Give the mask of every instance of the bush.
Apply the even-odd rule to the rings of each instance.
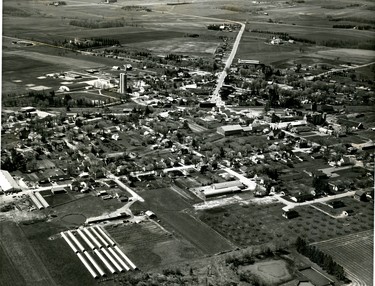
[[[179,268],[171,269],[172,268],[169,268],[165,269],[162,271],[165,276],[175,275],[176,276],[183,276],[183,275],[180,269]]]

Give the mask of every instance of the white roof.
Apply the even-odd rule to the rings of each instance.
[[[19,190],[20,188],[8,171],[4,170],[0,170],[0,188],[4,191],[2,192],[7,192],[12,191],[16,189]]]

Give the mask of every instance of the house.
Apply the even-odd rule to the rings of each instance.
[[[0,170],[0,190],[5,193],[17,192],[21,191],[21,189],[17,182],[15,181],[8,171],[4,170]]]
[[[145,212],[146,216],[151,219],[156,218],[156,214],[149,210]]]
[[[66,193],[66,191],[64,187],[60,186],[56,186],[55,188],[55,186],[51,188],[52,195],[53,193],[54,195],[57,194]]]
[[[73,191],[77,192],[81,192],[85,189],[86,185],[84,182],[74,181],[73,181],[70,186],[70,189]]]
[[[354,199],[358,201],[367,201],[366,192],[367,191],[361,190],[357,190],[355,194],[354,195]]]
[[[343,207],[346,205],[341,201],[332,201],[327,204],[327,205],[332,208],[334,209]]]
[[[282,216],[287,219],[291,219],[295,218],[299,216],[299,213],[297,211],[293,210],[287,210],[289,211],[285,211]]]
[[[313,200],[314,199],[314,195],[312,194],[297,194],[299,195],[292,196],[291,199],[292,200],[296,202],[304,202],[309,200]]]
[[[228,136],[232,135],[241,134],[243,130],[243,128],[239,125],[226,125],[217,128],[217,133],[218,133],[224,136]]]

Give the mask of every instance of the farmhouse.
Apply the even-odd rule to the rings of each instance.
[[[5,193],[16,192],[21,191],[21,189],[20,187],[7,170],[0,170],[0,190]]]

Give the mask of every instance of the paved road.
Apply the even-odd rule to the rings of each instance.
[[[354,196],[355,192],[356,191],[351,191],[345,193],[334,195],[316,199],[314,200],[299,203],[293,202],[291,202],[281,197],[281,195],[275,195],[274,197],[276,198],[282,203],[286,205],[287,206],[282,209],[285,211],[286,211],[298,206],[308,205],[316,203],[329,201],[335,199],[351,196]]]
[[[127,191],[132,195],[133,199],[133,200],[137,200],[143,202],[144,202],[144,199],[135,192],[130,188],[120,181],[119,178],[112,174],[109,174],[107,177],[115,181],[119,186]]]
[[[226,172],[238,178],[238,181],[239,179],[241,183],[245,184],[248,188],[250,190],[255,190],[256,186],[256,183],[252,180],[244,176],[229,168],[223,168]]]
[[[227,71],[225,70],[229,69],[237,52],[238,47],[243,33],[245,29],[245,24],[244,24],[240,22],[235,22],[241,25],[241,28],[237,35],[235,42],[234,42],[232,50],[226,62],[225,66],[218,79],[218,81],[215,89],[212,96],[211,101],[216,102],[217,106],[221,106],[225,104],[221,99],[219,92],[222,86],[227,75]]]
[[[344,68],[333,69],[329,71],[313,76],[305,77],[304,79],[312,80],[318,77],[324,76],[335,72],[339,72],[344,71],[356,69],[369,66],[375,64],[375,62],[371,62],[369,63],[357,66],[353,66]]]

